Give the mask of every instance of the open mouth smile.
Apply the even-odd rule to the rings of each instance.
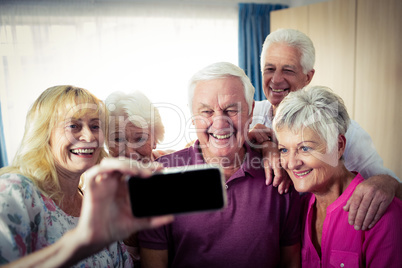
[[[298,177],[303,177],[307,175],[312,172],[313,169],[311,169],[306,171],[300,172],[293,172],[294,175]]]
[[[271,88],[272,92],[276,93],[280,93],[290,90],[288,88],[282,89],[277,89]]]
[[[96,151],[95,150],[94,148],[78,148],[76,149],[72,149],[69,151],[73,154],[80,156],[89,156],[94,155],[92,154]]]
[[[216,139],[221,140],[230,138],[233,134],[234,133],[230,133],[225,135],[221,135],[210,133],[210,135]]]

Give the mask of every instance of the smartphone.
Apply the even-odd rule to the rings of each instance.
[[[132,212],[135,217],[144,217],[157,216],[171,214],[178,214],[218,210],[222,209],[226,206],[227,200],[224,176],[220,168],[212,165],[195,165],[191,166],[166,168],[159,172],[155,173],[150,178],[141,178],[133,176],[127,178],[130,197]]]

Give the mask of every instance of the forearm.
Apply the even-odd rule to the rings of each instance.
[[[78,233],[77,228],[65,234],[62,238],[55,243],[44,248],[19,259],[3,267],[23,268],[40,267],[69,267],[86,258],[100,250],[98,247],[86,243],[84,239],[80,238],[84,235]]]

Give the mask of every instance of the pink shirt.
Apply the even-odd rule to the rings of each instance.
[[[388,267],[402,268],[402,201],[396,198],[392,202],[383,216],[372,229],[365,231],[356,231],[352,226],[348,224],[348,213],[342,209],[358,184],[363,181],[363,177],[359,173],[339,198],[327,208],[327,214],[323,226],[321,245],[322,256],[321,261],[311,239],[311,230],[313,214],[313,208],[315,201],[315,196],[310,193],[302,197],[302,213],[303,217],[302,226],[302,267],[314,268],[323,267],[373,267],[375,268]]]

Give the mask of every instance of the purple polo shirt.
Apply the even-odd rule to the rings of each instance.
[[[169,249],[169,267],[202,267],[215,268],[229,267],[233,268],[258,267],[277,267],[280,260],[280,247],[293,245],[300,242],[300,201],[299,194],[292,188],[288,194],[280,195],[275,187],[265,185],[265,177],[260,154],[250,149],[246,144],[246,157],[240,169],[231,176],[227,183],[228,206],[223,210],[215,212],[206,212],[176,216],[174,222],[159,229],[144,231],[139,234],[140,247],[161,250]],[[205,163],[197,148],[198,140],[193,146],[169,155],[162,156],[158,161],[168,167]]]

